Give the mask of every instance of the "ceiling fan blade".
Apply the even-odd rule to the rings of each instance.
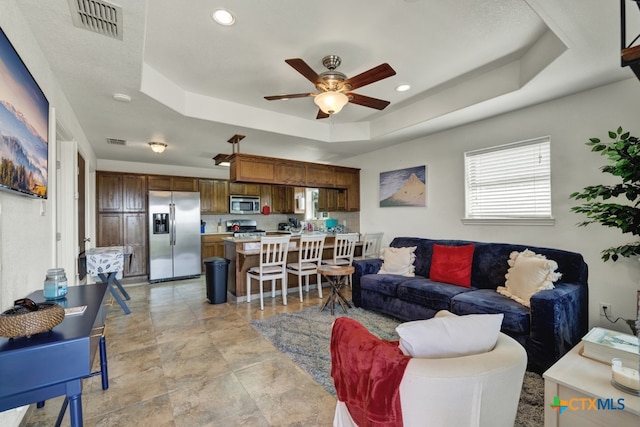
[[[318,74],[303,60],[299,58],[295,58],[293,59],[287,59],[284,61],[292,67],[306,78],[315,85],[319,80],[321,80]]]
[[[324,112],[320,109],[319,109],[317,114],[316,119],[322,119],[330,117],[328,116],[330,115]]]
[[[387,63],[384,63],[380,65],[344,81],[345,85],[350,85],[351,89],[353,90],[378,81],[392,76],[396,74],[395,70]]]
[[[349,98],[349,102],[367,107],[376,109],[381,110],[385,109],[390,103],[389,101],[379,99],[365,96],[354,93],[348,93],[347,95]]]
[[[266,96],[264,97],[265,99],[270,101],[275,100],[284,100],[294,98],[299,98],[311,96],[314,95],[311,93],[300,93],[296,94],[278,95],[270,96]]]

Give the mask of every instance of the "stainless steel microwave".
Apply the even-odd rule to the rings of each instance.
[[[260,196],[255,196],[230,195],[230,214],[255,214],[260,213]]]

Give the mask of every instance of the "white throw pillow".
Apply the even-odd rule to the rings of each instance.
[[[505,286],[500,286],[496,289],[498,293],[509,297],[525,306],[530,307],[530,299],[532,295],[539,291],[554,288],[553,282],[557,281],[561,277],[561,273],[554,272],[558,267],[556,262],[527,249],[522,252],[515,251],[511,253],[508,262],[510,267],[505,277],[506,279]]]
[[[392,274],[401,275],[409,277],[415,277],[415,265],[414,267],[415,255],[415,251],[417,247],[404,247],[400,248],[390,247],[383,250],[382,258],[384,262],[378,274]]]
[[[458,316],[454,315],[440,316],[425,320],[414,321],[401,324],[396,329],[400,339],[400,348],[404,354],[414,357],[435,359],[465,356],[487,352],[494,348],[500,331],[504,314],[474,314]]]

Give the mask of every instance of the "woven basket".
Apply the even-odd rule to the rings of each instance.
[[[21,307],[10,309],[0,314],[0,336],[8,338],[14,338],[34,335],[38,333],[50,330],[57,325],[62,322],[65,316],[65,311],[63,307],[55,303],[50,302],[38,303],[38,311],[31,311],[26,308]]]

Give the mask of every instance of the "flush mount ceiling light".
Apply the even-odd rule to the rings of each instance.
[[[412,87],[408,84],[402,84],[398,86],[394,89],[398,92],[402,92],[407,91]]]
[[[164,152],[167,146],[167,144],[159,142],[149,142],[148,144],[154,152],[159,154]]]
[[[229,11],[225,9],[218,9],[213,12],[212,17],[216,23],[225,26],[232,26],[235,22],[235,18],[233,14]]]
[[[320,109],[323,112],[330,115],[334,114],[339,113],[344,106],[349,102],[348,96],[341,92],[327,91],[319,94],[314,97],[314,102]]]
[[[127,103],[131,102],[131,97],[128,95],[120,93],[114,93],[112,96],[114,100],[125,103]]]

